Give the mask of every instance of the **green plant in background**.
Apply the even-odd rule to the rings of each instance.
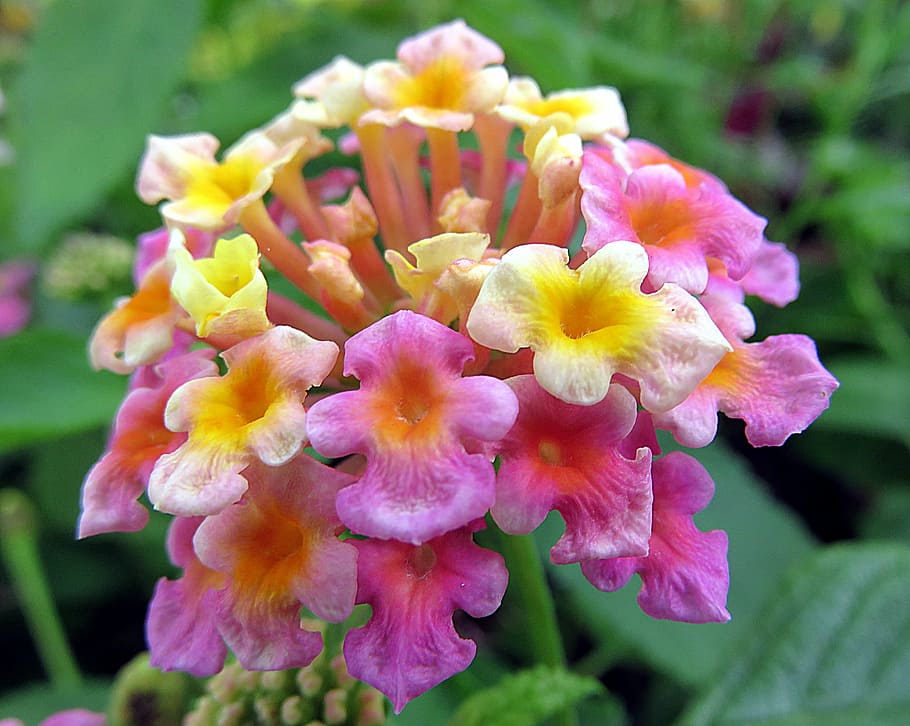
[[[697,519],[700,529],[724,528],[730,534],[730,624],[690,625],[650,621],[639,612],[632,591],[608,597],[592,589],[576,569],[544,567],[557,596],[555,612],[571,669],[512,671],[531,662],[515,581],[498,615],[482,631],[459,621],[459,631],[484,643],[472,667],[409,705],[395,721],[473,723],[507,711],[517,723],[532,723],[576,702],[581,722],[690,723],[786,722],[806,713],[833,723],[899,723],[908,708],[899,678],[909,656],[900,632],[906,620],[907,550],[900,542],[819,547],[814,537],[908,539],[910,508],[906,477],[908,397],[907,179],[906,71],[910,13],[898,4],[748,2],[419,4],[257,3],[89,4],[75,10],[63,2],[43,8],[25,56],[4,56],[0,82],[9,93],[7,135],[16,149],[16,165],[2,169],[3,257],[47,257],[67,229],[89,229],[128,238],[157,224],[132,196],[132,168],[145,133],[210,130],[227,140],[266,120],[286,103],[288,86],[341,51],[362,62],[392,55],[398,38],[458,15],[505,47],[510,71],[534,76],[544,90],[609,83],[622,91],[634,135],[654,140],[673,154],[718,174],[742,200],[771,220],[768,234],[798,252],[803,270],[800,304],[781,309],[756,304],[759,331],[807,331],[843,386],[816,428],[777,451],[749,455],[752,468],[732,449],[742,434],[722,424],[723,440],[697,454],[717,483],[716,499]],[[46,567],[79,661],[89,673],[109,674],[141,647],[142,602],[164,568],[160,517],[137,536],[102,535],[97,542],[71,543],[79,483],[102,446],[101,432],[124,392],[117,378],[86,371],[83,340],[120,288],[119,280],[76,301],[59,299],[46,264],[29,328],[0,345],[4,389],[0,417],[5,482],[26,490],[39,507]],[[62,707],[101,707],[106,697],[95,682],[75,693],[55,687],[65,700],[28,709],[28,692],[10,695],[0,713],[36,719]],[[10,647],[32,659],[11,599],[0,622]],[[560,523],[549,519],[534,536],[542,554],[559,537]],[[40,676],[34,664],[7,676],[11,684]],[[105,603],[126,613],[114,630]],[[80,169],[76,185],[61,169]],[[541,704],[540,692],[564,695]]]

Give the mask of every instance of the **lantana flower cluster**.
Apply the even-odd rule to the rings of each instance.
[[[135,290],[99,323],[89,347],[93,365],[131,376],[107,450],[85,479],[78,536],[142,529],[150,517],[144,501],[173,516],[166,548],[183,576],[159,581],[148,612],[147,635],[153,665],[207,676],[220,671],[230,650],[245,670],[301,669],[320,655],[323,636],[300,616],[344,622],[359,603],[373,608],[366,625],[347,631],[343,650],[349,673],[387,695],[396,709],[471,663],[477,646],[452,625],[456,609],[481,618],[498,609],[509,577],[501,555],[473,541],[489,517],[507,535],[529,534],[555,509],[566,525],[549,554],[556,565],[578,564],[593,586],[610,592],[641,576],[640,606],[653,617],[692,622],[727,621],[727,537],[723,531],[701,532],[692,520],[712,499],[714,484],[705,469],[686,452],[661,453],[655,431],[666,430],[684,447],[704,447],[715,437],[718,412],[745,421],[745,435],[754,446],[778,446],[820,415],[837,383],[821,365],[810,338],[783,334],[756,342],[746,294],[782,307],[798,295],[795,255],[764,237],[765,221],[732,196],[721,180],[629,135],[626,116],[616,89],[599,87],[543,94],[532,78],[510,77],[497,44],[456,20],[405,40],[394,59],[362,66],[342,56],[296,83],[290,108],[219,155],[219,141],[207,133],[150,137],[138,171],[137,194],[160,209],[165,226],[139,238]],[[307,165],[335,149],[351,164],[312,175]]]

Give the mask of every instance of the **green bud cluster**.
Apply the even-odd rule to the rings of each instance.
[[[112,294],[119,294],[129,287],[133,253],[133,245],[115,236],[80,233],[67,235],[44,267],[42,278],[43,289],[51,297],[68,301],[77,301],[97,299]]]
[[[350,677],[342,654],[323,651],[309,666],[285,671],[259,672],[246,671],[236,662],[228,663],[221,672],[208,680],[205,694],[198,699],[194,707],[184,720],[183,726],[379,726],[386,722],[385,700],[380,692]]]

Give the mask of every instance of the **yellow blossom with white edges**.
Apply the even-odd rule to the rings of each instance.
[[[543,96],[536,81],[528,77],[511,78],[502,103],[495,111],[499,116],[518,125],[527,130],[540,120],[555,113],[567,114],[573,121],[573,131],[585,140],[591,140],[606,134],[614,137],[625,138],[629,132],[626,113],[618,92],[612,87],[601,86],[584,89],[567,89]]]
[[[364,89],[367,99],[376,107],[361,116],[360,123],[378,123],[391,126],[407,121],[418,126],[456,131],[471,129],[474,113],[490,113],[502,99],[508,83],[508,72],[500,65],[505,57],[499,46],[458,20],[418,35],[401,44],[398,49],[398,62],[380,61],[367,66],[364,79]]]
[[[392,268],[396,281],[427,314],[447,324],[458,315],[456,303],[438,288],[436,283],[452,263],[463,259],[479,261],[490,243],[489,235],[478,233],[444,233],[411,244],[407,250],[416,259],[416,266],[410,263],[402,254],[392,250],[386,251],[386,260]]]
[[[667,283],[651,295],[640,290],[648,269],[648,257],[641,246],[624,240],[605,245],[576,270],[568,267],[568,251],[552,245],[528,244],[511,249],[487,275],[466,324],[471,337],[483,346],[511,353],[528,346],[534,353],[533,370],[541,387],[566,403],[591,406],[605,398],[615,372],[639,382],[642,407],[655,413],[668,410],[686,398],[732,348],[696,298],[677,285]]]
[[[138,172],[137,191],[140,198],[149,205],[168,199],[161,207],[161,214],[170,226],[191,226],[199,229],[215,231],[225,229],[235,224],[244,208],[261,199],[269,189],[277,171],[294,158],[303,142],[297,139],[279,146],[262,131],[255,131],[248,134],[227,150],[221,162],[217,161],[214,155],[220,143],[214,136],[204,133],[168,137],[151,135]]]
[[[331,128],[344,125],[355,126],[359,117],[371,107],[363,91],[364,67],[344,56],[337,56],[329,65],[306,76],[295,84],[293,88],[294,95],[300,100],[292,105],[291,112],[298,119],[325,128]]]

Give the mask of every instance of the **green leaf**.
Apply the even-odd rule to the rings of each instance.
[[[724,658],[749,631],[758,608],[789,565],[812,549],[812,540],[795,517],[772,499],[739,458],[718,441],[711,446],[691,453],[706,466],[716,484],[715,498],[706,511],[696,517],[696,523],[702,530],[725,529],[729,536],[730,590],[727,606],[733,617],[729,623],[692,624],[653,619],[643,613],[635,602],[640,583],[637,577],[618,593],[604,593],[597,590],[582,576],[578,567],[552,566],[550,571],[558,584],[565,588],[569,603],[580,621],[603,643],[622,641],[642,658],[683,683],[697,685],[707,682]],[[540,531],[548,548],[558,535],[551,532]]]
[[[894,544],[852,544],[833,546],[812,556],[793,571],[770,600],[750,638],[731,660],[720,681],[694,705],[681,722],[687,726],[726,725],[800,726],[819,723],[828,726],[885,726],[906,724],[910,706],[910,693],[906,681],[910,666],[910,547]]]
[[[603,687],[596,679],[573,674],[561,669],[540,666],[505,677],[493,686],[479,691],[462,703],[449,722],[453,726],[484,726],[493,723],[503,726],[532,726],[587,697],[602,691]]]
[[[125,390],[126,379],[110,373],[92,371],[87,361],[86,341],[83,336],[59,330],[37,328],[0,341],[0,379],[5,383],[0,388],[0,451],[73,433],[110,423]]]
[[[69,221],[91,211],[113,184],[134,169],[143,147],[145,135],[154,129],[165,103],[181,77],[201,19],[200,0],[133,0],[121,3],[104,0],[51,3],[45,9],[9,107],[18,152],[19,188],[18,244],[22,250],[36,248]]]
[[[820,428],[879,435],[902,441],[910,447],[910,379],[905,366],[872,357],[832,361],[828,368],[840,382],[841,386],[832,396],[830,408],[819,419],[816,425]]]

